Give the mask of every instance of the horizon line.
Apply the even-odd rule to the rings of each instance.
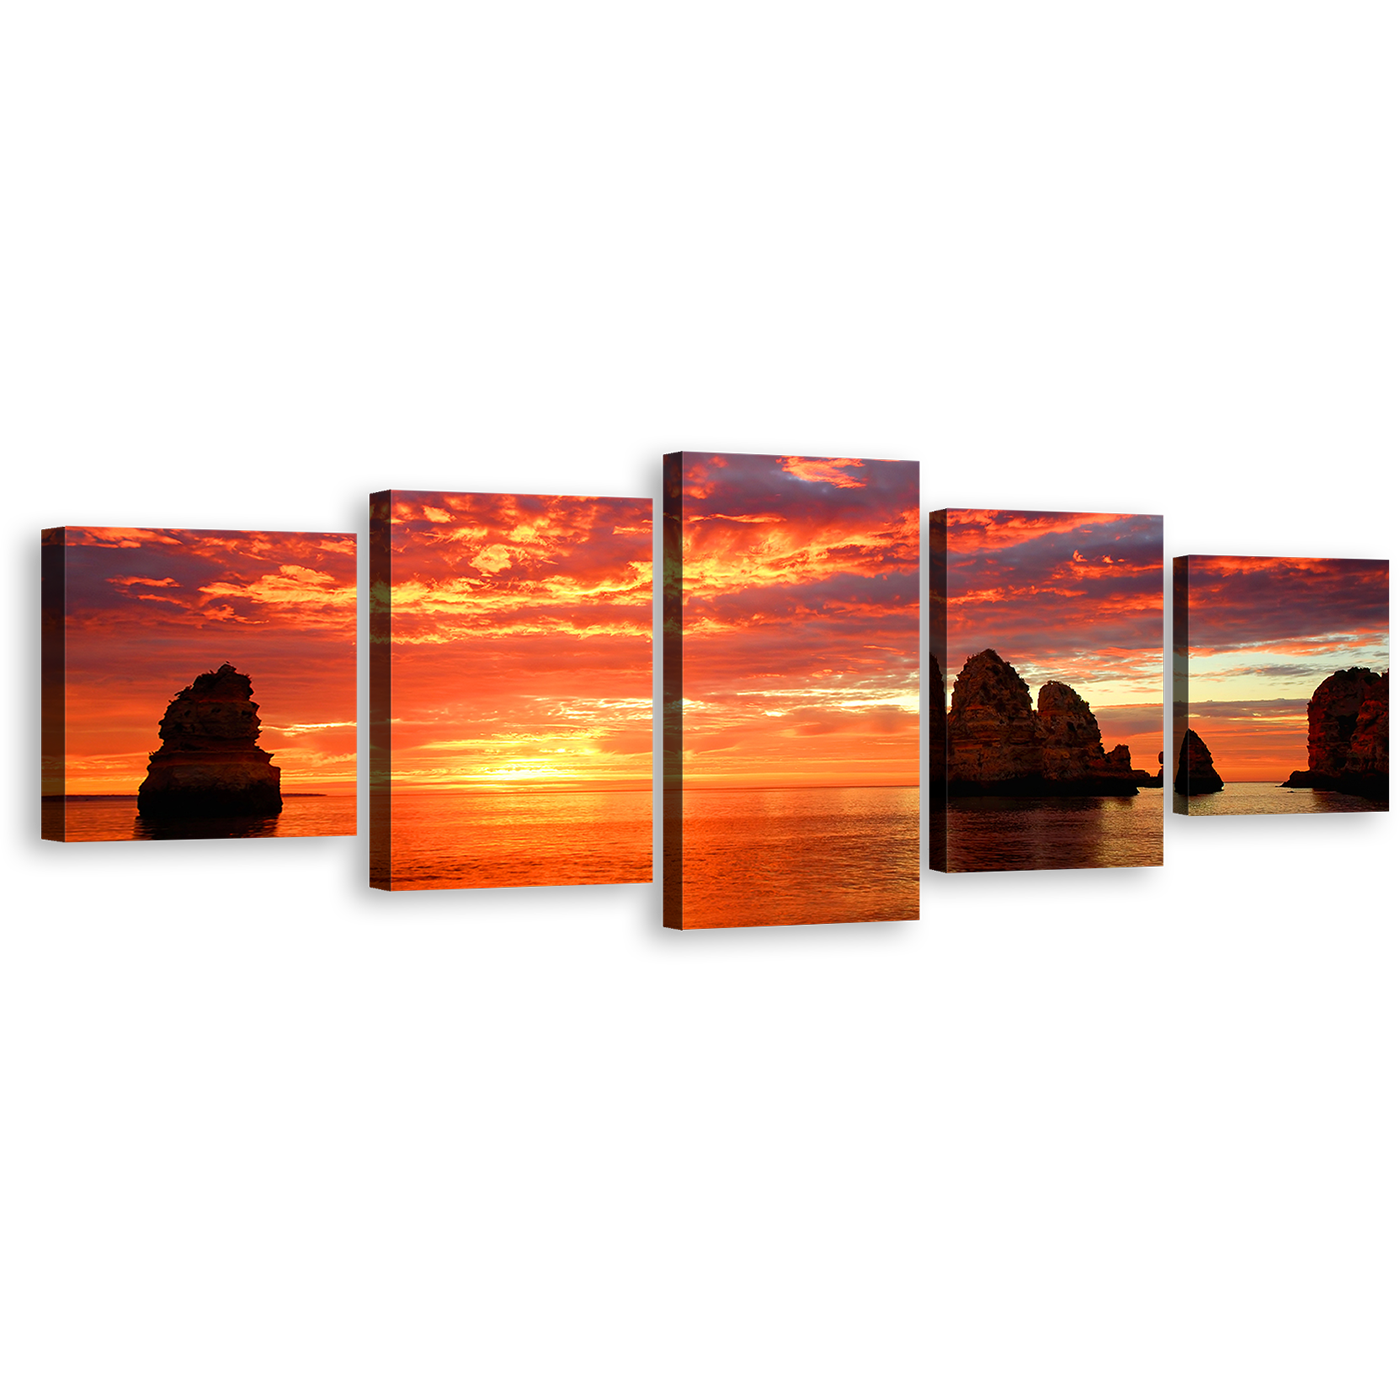
[[[902,783],[803,783],[712,785],[696,786],[688,785],[683,778],[679,791],[741,791],[764,790],[830,790],[854,788],[921,788],[922,782]],[[671,791],[678,790],[672,787]]]

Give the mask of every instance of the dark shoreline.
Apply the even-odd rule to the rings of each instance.
[[[1312,789],[1320,791],[1331,791],[1374,800],[1388,800],[1389,790],[1388,774],[1333,774],[1319,773],[1308,770],[1296,770],[1278,787],[1288,789]]]

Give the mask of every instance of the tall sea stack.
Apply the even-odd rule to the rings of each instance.
[[[995,651],[989,649],[968,658],[955,680],[947,722],[949,795],[962,792],[1003,791],[1035,788],[1044,772],[1043,744],[1026,683]]]
[[[1388,799],[1388,672],[1378,675],[1366,668],[1354,667],[1337,671],[1318,686],[1308,704],[1308,769],[1293,772],[1282,786],[1337,791],[1383,800]]]
[[[271,755],[257,745],[260,727],[250,679],[225,662],[217,671],[203,673],[173,698],[160,725],[161,748],[150,756],[148,774],[137,794],[138,809],[143,817],[173,819],[227,816],[269,816],[281,812],[280,769],[271,764]]]
[[[1174,786],[1177,793],[1189,796],[1211,793],[1223,790],[1224,784],[1214,767],[1212,756],[1208,747],[1195,731],[1188,728],[1183,739]]]

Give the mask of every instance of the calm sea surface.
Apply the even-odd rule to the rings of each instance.
[[[285,794],[283,810],[276,818],[218,818],[177,822],[152,822],[138,815],[135,796],[77,797],[44,800],[45,831],[54,819],[55,809],[61,810],[68,841],[110,841],[180,839],[214,839],[354,835],[356,830],[356,799],[354,794],[329,796]]]
[[[392,885],[394,889],[473,888],[548,885],[648,883],[652,880],[652,811],[650,790],[635,792],[616,791],[507,793],[467,791],[394,794],[392,800]],[[378,883],[386,872],[376,863],[371,875]],[[372,862],[383,849],[372,839]]]
[[[948,847],[950,871],[1057,869],[1161,865],[1163,857],[1163,790],[1143,789],[1134,797],[1019,798],[983,797],[953,799],[948,806]]]
[[[864,788],[691,790],[683,794],[683,921],[687,929],[918,919],[919,915],[919,790],[915,787]]]
[[[1307,789],[1288,789],[1269,783],[1227,783],[1221,792],[1191,796],[1188,800],[1189,815],[1294,814],[1328,812],[1371,812],[1388,810],[1388,803],[1345,794]]]

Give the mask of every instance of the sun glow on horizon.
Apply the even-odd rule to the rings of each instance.
[[[651,782],[651,502],[645,499],[394,492],[390,506],[392,578],[378,605],[389,621],[392,651],[392,782],[401,791],[634,790]]]

